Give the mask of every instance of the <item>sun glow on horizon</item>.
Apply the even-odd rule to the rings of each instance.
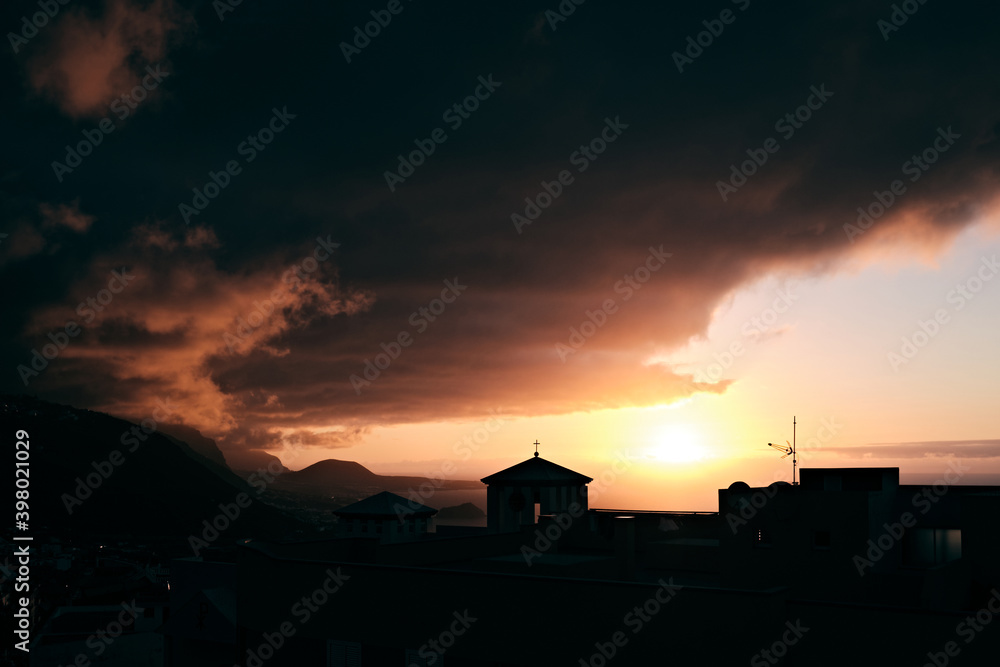
[[[686,425],[675,424],[666,427],[655,435],[653,444],[645,451],[648,458],[658,462],[673,463],[693,463],[702,461],[709,457],[710,452],[702,443],[702,438],[696,429]]]

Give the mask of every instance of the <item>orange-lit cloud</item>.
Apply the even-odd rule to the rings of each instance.
[[[76,321],[84,330],[53,363],[51,375],[43,374],[36,382],[58,390],[84,381],[97,404],[119,414],[140,417],[147,414],[158,397],[181,407],[174,419],[196,427],[213,436],[225,436],[246,445],[267,441],[272,446],[277,433],[246,418],[256,410],[284,411],[275,394],[248,387],[238,395],[213,377],[206,361],[213,358],[234,362],[250,354],[276,358],[288,353],[273,343],[284,334],[322,319],[350,317],[371,307],[371,294],[339,285],[333,259],[312,273],[288,273],[295,263],[277,256],[262,259],[254,269],[233,273],[224,272],[207,253],[218,244],[211,230],[187,230],[182,235],[169,232],[154,223],[140,227],[129,245],[116,254],[99,257],[91,265],[88,276],[75,284],[65,303],[37,310],[28,326],[28,336],[44,336],[47,332],[63,328],[68,320]],[[350,434],[319,435],[307,429],[290,429],[283,437],[294,444],[335,446]],[[135,277],[105,304],[88,300],[98,296],[115,270]],[[240,332],[239,323],[249,321],[257,324],[249,331]],[[279,304],[269,311],[260,304],[275,303]],[[267,316],[250,318],[256,312]]]
[[[44,47],[33,55],[27,66],[30,85],[35,91],[55,103],[62,112],[71,117],[100,117],[108,114],[108,107],[113,99],[127,93],[140,82],[146,66],[165,62],[170,41],[185,22],[183,10],[172,0],[155,0],[145,3],[128,0],[107,0],[103,12],[96,16],[83,9],[64,8],[56,22],[46,30]]]
[[[87,231],[95,220],[95,216],[82,213],[79,208],[79,200],[75,200],[71,205],[51,205],[44,203],[40,204],[39,209],[42,216],[42,224],[46,227],[65,227],[82,234]]]

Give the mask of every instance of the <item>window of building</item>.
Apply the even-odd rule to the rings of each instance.
[[[762,529],[758,529],[755,534],[754,547],[768,548],[772,546],[772,540],[769,531]]]
[[[327,667],[361,667],[361,644],[356,642],[351,642],[335,640],[327,640]]]
[[[914,528],[909,530],[904,538],[903,563],[908,566],[917,567],[928,567],[950,562],[959,559],[962,553],[961,544],[961,529],[931,528]]]

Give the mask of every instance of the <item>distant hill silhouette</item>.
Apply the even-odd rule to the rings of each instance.
[[[382,491],[404,491],[411,488],[416,489],[428,483],[428,478],[417,476],[403,476],[381,475],[374,473],[357,462],[333,459],[320,461],[300,470],[287,473],[280,476],[275,484],[276,488],[302,493],[313,494],[363,497]],[[469,480],[444,480],[437,488],[447,490],[482,489],[482,482]]]
[[[320,461],[298,471],[291,472],[284,476],[286,480],[304,484],[362,484],[377,483],[380,477],[357,462],[344,460],[328,459]]]
[[[243,536],[284,535],[304,526],[296,519],[262,501],[256,489],[226,467],[203,441],[197,447],[211,456],[206,457],[187,444],[158,430],[146,436],[144,441],[132,431],[137,425],[102,413],[49,403],[32,397],[4,395],[0,397],[0,425],[11,436],[21,428],[30,435],[31,495],[31,522],[33,532],[57,531],[62,535],[78,534],[183,537],[203,531],[202,520],[211,520],[220,513],[219,503],[232,503],[241,491],[255,500],[243,510],[220,541],[232,542]],[[179,434],[185,431],[172,425],[168,430]]]

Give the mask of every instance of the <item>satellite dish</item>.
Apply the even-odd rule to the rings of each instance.
[[[726,496],[727,502],[731,508],[736,508],[739,504],[740,497],[745,497],[741,494],[748,494],[751,490],[749,485],[742,481],[733,482],[728,488]]]

